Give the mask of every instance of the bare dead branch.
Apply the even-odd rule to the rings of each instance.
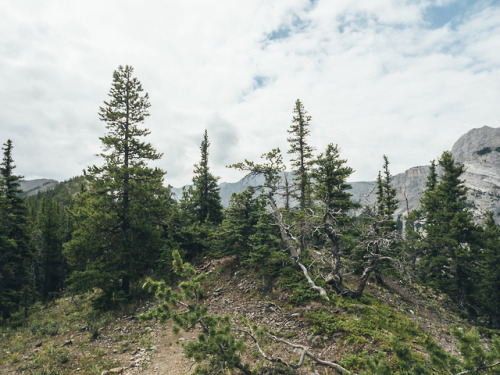
[[[472,371],[477,372],[475,371],[487,370],[495,367],[499,365],[500,365],[500,361],[499,361],[495,363],[494,364],[485,366],[481,366],[473,370],[469,370],[463,371],[459,373],[455,374],[458,375],[463,375],[471,372]]]

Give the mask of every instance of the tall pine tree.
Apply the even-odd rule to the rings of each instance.
[[[477,267],[475,258],[477,229],[473,222],[472,216],[467,208],[466,199],[467,190],[461,177],[466,167],[462,164],[456,164],[451,152],[445,151],[438,162],[444,172],[438,182],[435,169],[431,168],[431,172],[428,179],[427,188],[421,201],[424,218],[423,230],[424,232],[422,248],[423,254],[419,265],[421,278],[426,282],[449,294],[460,306],[470,309],[471,305]]]
[[[65,254],[75,270],[70,278],[70,283],[76,290],[85,291],[97,287],[104,291],[104,301],[109,302],[121,290],[122,296],[128,296],[130,292],[130,283],[140,277],[145,271],[154,267],[161,247],[161,230],[157,224],[162,220],[164,207],[162,197],[169,193],[163,186],[163,171],[157,168],[151,168],[146,164],[161,157],[151,144],[142,141],[151,131],[140,126],[149,115],[148,109],[150,105],[148,94],[143,92],[142,84],[133,75],[133,68],[129,66],[120,66],[114,73],[108,101],[99,110],[100,119],[105,122],[108,133],[102,138],[103,152],[99,155],[105,160],[103,165],[89,167],[84,173],[89,186],[79,198],[73,211],[77,224],[77,228],[72,238],[65,246]]]
[[[13,145],[10,139],[3,145],[3,161],[0,167],[0,290],[0,309],[2,313],[3,319],[8,319],[13,311],[17,310],[21,306],[27,307],[27,300],[31,292],[31,276],[29,270],[31,263],[31,253],[29,241],[28,215],[24,199],[20,197],[20,181],[22,177],[14,174],[15,167],[12,155]]]
[[[210,171],[208,163],[209,149],[210,143],[209,143],[207,130],[205,130],[202,141],[200,146],[201,156],[200,162],[194,165],[193,187],[188,188],[187,205],[188,210],[196,221],[202,224],[208,222],[215,224],[219,224],[222,220],[223,216],[222,211],[222,205],[220,199],[219,188],[217,184],[218,180]]]
[[[51,293],[57,292],[63,288],[66,275],[67,269],[62,253],[62,246],[64,239],[64,231],[63,227],[64,223],[63,208],[55,199],[44,196],[41,201],[39,210],[34,224],[33,239],[36,261],[35,273],[36,285],[42,299],[47,299]]]
[[[321,153],[314,162],[314,166],[311,175],[314,181],[313,197],[319,204],[317,209],[319,213],[320,222],[319,226],[320,230],[330,243],[330,251],[326,254],[330,259],[330,263],[332,270],[331,275],[333,276],[327,280],[339,294],[348,295],[352,294],[344,284],[343,277],[343,263],[342,258],[346,256],[345,248],[343,247],[347,233],[353,225],[353,218],[349,211],[359,206],[352,202],[350,193],[351,185],[346,181],[353,172],[352,168],[346,165],[347,159],[340,159],[340,151],[337,145],[329,144],[324,153]]]
[[[201,254],[211,246],[211,240],[215,227],[221,223],[223,219],[223,209],[221,204],[218,183],[218,177],[216,177],[210,172],[209,163],[209,143],[207,130],[205,129],[202,142],[200,146],[201,158],[200,162],[194,165],[193,185],[183,192],[183,197],[181,201],[181,206],[186,216],[187,222],[184,228],[185,237],[190,240],[184,244],[189,258],[195,257]]]
[[[298,183],[298,191],[297,198],[299,199],[301,212],[305,210],[306,206],[310,201],[310,186],[309,163],[312,158],[313,147],[309,145],[307,139],[310,133],[309,124],[311,117],[307,113],[299,99],[297,99],[294,106],[292,123],[288,132],[290,135],[288,139],[290,147],[288,153],[292,155],[292,170],[296,176],[295,179]]]
[[[480,276],[481,280],[476,292],[479,300],[481,313],[487,318],[487,324],[494,329],[500,329],[500,236],[500,227],[495,223],[492,212],[489,212],[484,223],[484,227],[481,234],[481,246],[482,250],[479,256]]]

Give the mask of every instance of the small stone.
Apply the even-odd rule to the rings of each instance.
[[[124,370],[123,366],[118,368],[114,368],[109,370],[108,373],[108,374],[112,375],[110,374],[122,374]]]

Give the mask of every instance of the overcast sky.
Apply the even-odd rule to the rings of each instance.
[[[152,106],[145,126],[152,131],[149,140],[164,156],[157,165],[167,171],[165,182],[177,187],[191,182],[193,165],[200,159],[199,147],[204,129],[209,129],[211,171],[230,183],[242,177],[241,173],[227,169],[226,165],[247,159],[258,160],[261,154],[275,147],[288,150],[286,139],[295,101],[299,98],[312,118],[310,144],[322,152],[330,141],[337,144],[355,172],[351,180],[373,180],[382,166],[382,154],[388,154],[393,175],[436,158],[468,130],[486,125],[500,127],[500,2],[475,0],[166,0],[133,1],[129,0],[83,1],[53,0],[17,0],[0,2],[0,143],[13,140],[16,171],[27,179],[52,178],[61,181],[80,174],[85,167],[102,162],[95,155],[101,148],[99,137],[105,133],[104,124],[98,120],[98,109],[107,98],[114,70],[120,65],[131,65],[149,95]]]

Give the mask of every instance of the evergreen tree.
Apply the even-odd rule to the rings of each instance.
[[[306,248],[306,242],[305,215],[306,207],[312,205],[311,196],[310,171],[310,163],[313,157],[312,153],[314,149],[308,144],[307,139],[310,133],[309,124],[311,117],[306,112],[302,103],[297,98],[293,112],[292,123],[288,132],[290,135],[288,139],[290,147],[288,153],[292,155],[291,164],[292,162],[292,171],[295,176],[294,180],[299,184],[297,188],[292,189],[292,195],[298,199],[299,203],[300,211],[293,214],[292,217],[296,220],[300,227],[300,248],[303,252]]]
[[[314,149],[307,143],[307,139],[310,133],[309,124],[311,117],[306,112],[302,103],[297,99],[295,103],[295,107],[293,113],[292,123],[288,132],[291,136],[287,139],[290,145],[290,149],[287,153],[292,154],[292,170],[296,176],[295,179],[299,185],[298,190],[299,192],[297,196],[299,200],[301,211],[305,211],[306,206],[310,201],[310,188],[309,163],[312,158],[312,153]]]
[[[36,285],[43,299],[47,299],[51,293],[59,291],[63,288],[67,270],[62,253],[62,246],[64,238],[64,221],[63,210],[56,200],[43,197],[41,203],[40,209],[36,218],[35,228],[33,232],[33,238],[36,255]]]
[[[262,195],[255,197],[256,192],[254,186],[250,186],[239,194],[234,193],[225,212],[224,218],[215,235],[214,245],[220,255],[236,255],[240,260],[244,260],[248,258],[250,251],[250,241],[249,237],[255,233],[255,228],[260,216],[265,210],[265,199]]]
[[[423,222],[425,221],[429,224],[434,222],[434,213],[438,206],[436,196],[434,192],[437,182],[438,177],[436,169],[436,161],[432,159],[427,178],[426,189],[421,200],[422,204],[420,208],[410,211],[406,217],[405,236],[405,243],[404,241],[405,250],[404,254],[405,258],[405,263],[410,266],[411,277],[415,276],[417,272],[417,260],[422,257],[424,245],[423,244],[424,234],[421,228]]]
[[[314,193],[313,197],[319,204],[318,210],[320,219],[319,227],[322,233],[328,238],[331,248],[329,252],[331,257],[332,274],[335,276],[330,279],[330,281],[336,291],[341,294],[350,294],[343,283],[343,267],[342,258],[346,255],[342,245],[348,233],[353,224],[353,218],[349,215],[349,211],[359,206],[350,200],[352,195],[349,192],[351,185],[346,181],[353,172],[352,168],[346,165],[347,160],[340,158],[340,152],[337,145],[329,144],[324,153],[320,154],[314,162],[314,167],[311,173],[314,183],[313,189]]]
[[[220,200],[219,188],[217,184],[219,178],[214,176],[210,171],[208,164],[209,148],[209,144],[207,130],[205,130],[202,142],[200,147],[201,155],[201,159],[199,163],[195,164],[194,168],[193,187],[188,188],[188,193],[186,201],[188,211],[197,222],[202,223],[209,222],[213,224],[220,224],[223,218],[222,207]]]
[[[263,193],[257,195],[254,187],[250,186],[239,194],[233,194],[228,207],[225,211],[225,216],[215,235],[214,246],[220,255],[236,255],[241,263],[250,267],[257,271],[257,275],[262,278],[264,287],[268,287],[276,269],[275,265],[279,260],[283,260],[284,253],[280,252],[280,244],[279,233],[272,216],[266,209],[266,199]]]
[[[357,247],[355,253],[355,258],[360,263],[355,265],[358,272],[362,273],[356,295],[360,296],[372,272],[375,276],[378,283],[383,284],[381,275],[382,267],[386,264],[394,265],[400,256],[397,250],[401,243],[399,234],[397,230],[397,224],[393,217],[397,208],[396,189],[392,187],[390,183],[391,177],[388,158],[384,155],[383,175],[379,170],[376,183],[376,204],[374,209],[368,208],[359,222],[359,235]]]
[[[377,178],[377,214],[378,218],[381,222],[381,230],[386,232],[397,230],[397,223],[393,218],[398,206],[398,202],[396,198],[397,190],[391,186],[390,180],[392,176],[389,170],[389,161],[387,156],[383,155],[384,162],[383,169],[383,177],[380,171]]]
[[[495,223],[492,212],[489,212],[485,221],[481,237],[481,244],[482,250],[479,257],[480,261],[480,275],[481,279],[479,287],[477,291],[481,312],[487,319],[487,324],[494,329],[500,329],[500,236],[500,227]]]
[[[466,169],[463,164],[456,164],[450,152],[443,152],[438,164],[443,168],[443,176],[436,183],[436,173],[431,169],[427,184],[427,189],[421,201],[424,218],[423,230],[425,234],[423,238],[423,254],[420,264],[420,276],[426,282],[449,294],[459,305],[470,309],[471,305],[477,265],[475,261],[475,244],[477,232],[470,213],[466,205],[466,194],[467,190],[460,177]]]
[[[191,259],[203,253],[211,247],[211,241],[214,233],[215,227],[221,223],[223,219],[223,210],[219,195],[218,178],[211,173],[208,165],[209,147],[208,135],[206,129],[200,146],[201,158],[200,162],[194,165],[193,185],[184,190],[180,206],[186,216],[186,223],[183,229],[184,236],[189,242],[182,244],[187,251],[187,256]]]
[[[12,312],[18,309],[21,304],[25,307],[26,312],[28,298],[31,292],[31,276],[30,272],[31,258],[31,252],[29,244],[29,237],[28,214],[24,200],[20,196],[20,181],[22,177],[14,174],[15,165],[12,156],[13,145],[10,139],[3,146],[3,161],[0,167],[1,180],[0,197],[0,308],[4,320],[9,318]]]
[[[78,225],[71,240],[65,244],[65,254],[75,270],[70,278],[70,283],[76,290],[85,291],[97,287],[103,289],[105,303],[119,295],[126,296],[130,295],[130,283],[138,278],[148,269],[153,268],[158,258],[161,247],[161,229],[158,224],[163,218],[168,190],[163,187],[163,171],[157,168],[148,167],[147,162],[161,158],[150,143],[141,140],[150,133],[148,129],[139,127],[149,115],[148,109],[150,105],[148,94],[143,94],[143,89],[139,80],[133,76],[133,68],[129,66],[120,66],[114,73],[108,101],[99,110],[100,119],[105,122],[108,133],[100,138],[103,144],[103,152],[99,155],[105,160],[103,165],[89,167],[84,173],[89,186],[79,197],[72,212]]]

